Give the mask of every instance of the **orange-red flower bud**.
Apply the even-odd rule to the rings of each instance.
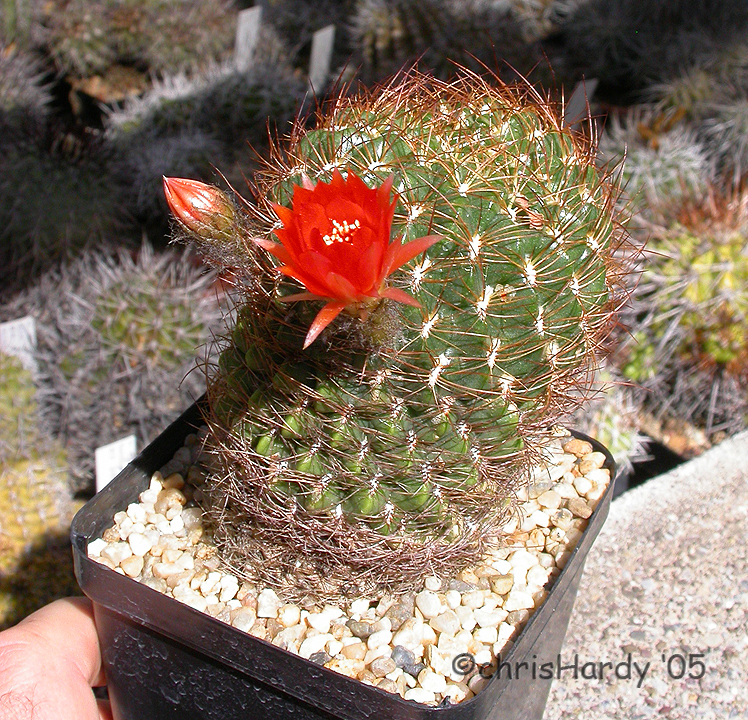
[[[198,181],[180,178],[170,178],[164,177],[163,182],[166,199],[171,211],[178,221],[193,233],[202,236],[209,235],[213,232],[225,232],[233,222],[233,209],[229,198],[218,188]]]
[[[366,308],[382,297],[418,307],[417,302],[401,289],[386,286],[386,277],[439,240],[440,236],[421,237],[403,245],[398,237],[390,243],[391,227],[398,196],[390,201],[393,179],[392,175],[379,188],[371,189],[355,173],[349,172],[345,180],[336,168],[329,184],[322,181],[313,184],[305,178],[303,185],[294,187],[291,209],[278,205],[272,205],[284,226],[274,231],[281,244],[256,238],[255,242],[281,261],[280,272],[301,282],[308,292],[285,297],[285,301],[323,299],[328,301],[312,323],[305,341],[306,348],[343,309]]]

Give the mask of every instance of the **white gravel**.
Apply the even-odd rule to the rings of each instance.
[[[447,696],[454,703],[471,697],[486,684],[478,672],[466,675],[453,668],[454,657],[469,652],[479,664],[492,664],[499,654],[505,654],[533,611],[546,599],[550,585],[563,567],[611,477],[602,467],[604,455],[593,452],[589,443],[567,437],[554,438],[549,449],[549,466],[535,469],[531,486],[522,492],[518,515],[506,525],[506,545],[491,547],[479,565],[462,571],[456,578],[425,578],[422,590],[407,597],[363,597],[339,606],[301,607],[286,601],[270,588],[258,588],[221,571],[216,549],[202,527],[200,509],[192,503],[189,481],[198,474],[199,438],[193,434],[163,471],[155,474],[138,502],[115,514],[113,526],[87,546],[90,558],[253,635],[344,674],[423,704],[436,705]]]

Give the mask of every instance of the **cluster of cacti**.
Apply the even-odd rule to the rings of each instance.
[[[748,266],[746,210],[744,197],[729,207],[714,208],[718,215],[710,222],[688,227],[677,223],[651,241],[644,274],[627,313],[631,337],[617,352],[617,361],[623,374],[639,388],[645,406],[657,416],[687,417],[709,435],[722,431],[732,433],[744,428],[748,417],[748,394],[745,390],[748,366]]]
[[[465,73],[449,84],[414,73],[374,95],[340,99],[309,132],[298,129],[290,143],[257,178],[257,203],[234,204],[217,190],[181,181],[166,182],[172,207],[188,232],[216,245],[246,275],[237,319],[208,390],[209,422],[216,464],[205,488],[216,539],[236,570],[282,586],[291,574],[296,592],[326,593],[368,585],[403,586],[429,571],[440,573],[467,561],[511,511],[511,498],[544,429],[588,382],[601,337],[609,324],[621,267],[613,254],[619,238],[612,187],[594,166],[593,153],[560,127],[560,121],[541,100]],[[283,262],[280,276],[260,246]],[[289,277],[299,279],[309,292],[298,295]]]
[[[44,275],[39,282],[5,310],[5,314],[30,314],[36,318],[38,339],[37,360],[40,369],[41,407],[46,425],[67,449],[74,490],[89,490],[92,484],[95,448],[130,434],[135,434],[141,448],[205,390],[205,373],[193,368],[201,346],[205,346],[220,327],[221,315],[212,286],[213,278],[183,254],[167,252],[156,255],[145,245],[134,259],[129,253],[86,252],[79,260]]]
[[[263,26],[270,26],[279,34],[287,48],[286,60],[296,67],[307,70],[313,34],[329,24],[335,25],[336,31],[331,63],[331,67],[336,75],[350,60],[351,51],[348,40],[348,25],[355,10],[356,0],[318,0],[312,4],[305,0],[260,0],[255,4],[261,6],[261,19]]]
[[[669,80],[706,57],[713,56],[743,36],[748,25],[748,6],[741,0],[723,0],[719,2],[684,0],[557,0],[559,28],[563,41],[562,65],[587,77],[599,79],[598,94],[609,95],[620,104],[622,98],[635,99],[653,83]]]
[[[284,130],[301,104],[307,88],[282,58],[283,52],[278,40],[268,30],[262,36],[256,65],[246,72],[237,70],[232,64],[213,66],[191,76],[181,73],[156,81],[144,95],[126,102],[122,108],[114,110],[107,119],[107,138],[114,148],[117,174],[126,180],[131,193],[126,201],[135,216],[148,227],[156,227],[163,236],[167,214],[160,187],[163,176],[190,177],[207,181],[216,178],[214,167],[219,167],[230,181],[241,182],[243,174],[248,174],[254,162],[251,146],[258,151],[267,147],[268,125]]]
[[[199,66],[209,61],[224,60],[231,56],[235,34],[237,7],[232,1],[222,0],[208,4],[181,0],[55,0],[45,5],[46,42],[59,70],[81,77],[103,74],[114,64],[137,64],[153,73],[173,72],[191,66]]]
[[[52,599],[75,592],[76,586],[68,540],[66,556],[59,557],[54,575],[32,573],[29,564],[37,569],[42,558],[57,550],[61,543],[50,541],[53,536],[67,536],[66,527],[72,517],[72,501],[68,490],[65,452],[40,430],[37,417],[36,388],[30,372],[25,370],[18,359],[0,353],[0,628],[10,625]]]
[[[362,75],[365,81],[380,80],[417,61],[418,66],[444,78],[456,74],[458,66],[479,70],[487,67],[503,76],[518,73],[529,73],[542,63],[542,56],[536,47],[529,43],[521,23],[510,5],[474,0],[467,2],[446,0],[359,0],[351,24],[353,44],[362,62]]]

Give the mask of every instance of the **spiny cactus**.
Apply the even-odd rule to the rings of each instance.
[[[0,156],[0,297],[6,298],[55,264],[73,258],[86,248],[106,244],[106,236],[123,226],[120,180],[109,173],[109,157],[92,146],[79,156],[71,156],[62,148],[47,148],[43,142],[23,142],[4,148]],[[129,239],[121,233],[122,243]]]
[[[465,73],[450,84],[414,74],[374,95],[339,100],[310,132],[299,128],[289,144],[257,178],[257,205],[233,205],[219,191],[167,180],[173,208],[186,230],[218,245],[236,243],[231,262],[244,251],[245,295],[207,395],[216,467],[206,487],[217,540],[237,570],[283,586],[293,576],[291,592],[320,594],[365,586],[403,587],[429,572],[452,570],[480,551],[481,543],[511,511],[511,499],[542,430],[567,403],[571,390],[584,387],[610,317],[619,268],[613,253],[619,237],[614,219],[612,190],[594,167],[591,151],[582,148],[542,101]],[[280,276],[257,244],[282,261]],[[309,292],[300,294],[291,277],[300,280]]]
[[[658,216],[690,195],[703,195],[715,177],[714,162],[700,141],[695,130],[684,123],[673,113],[661,113],[651,106],[635,106],[622,117],[614,116],[609,118],[600,143],[599,162],[604,165],[619,165],[626,196],[634,210],[647,217]]]
[[[42,133],[48,116],[51,99],[49,83],[45,82],[44,73],[34,58],[11,47],[6,47],[0,42],[0,148],[18,141],[20,138],[37,137]]]
[[[542,56],[524,35],[523,27],[509,5],[474,0],[459,2],[448,0],[360,0],[351,23],[351,35],[361,61],[364,81],[380,80],[417,61],[419,66],[443,78],[456,74],[458,66],[475,68],[490,67],[500,74],[528,73],[540,65],[542,70]]]
[[[42,432],[37,418],[36,389],[30,373],[14,358],[0,353],[0,628],[11,624],[52,599],[76,591],[68,542],[67,561],[60,564],[55,582],[44,585],[50,575],[33,577],[24,566],[32,551],[38,557],[48,554],[52,546],[47,541],[50,534],[63,533],[72,516],[72,504],[67,485],[66,457],[61,447]],[[17,592],[23,585],[24,593]]]
[[[174,72],[185,67],[197,67],[208,61],[222,60],[230,57],[233,47],[237,11],[233,3],[225,0],[208,4],[191,2],[187,0],[54,0],[46,6],[47,41],[51,54],[62,71],[81,77],[102,74],[115,62],[144,65],[153,73]]]
[[[37,318],[38,350],[44,419],[50,429],[66,445],[75,490],[90,490],[95,448],[134,432],[141,447],[148,442],[204,390],[204,378],[198,373],[187,374],[195,365],[196,349],[211,341],[211,332],[218,329],[220,313],[211,289],[212,275],[203,273],[188,258],[171,252],[156,255],[145,245],[134,260],[128,253],[87,252],[77,261],[45,275],[38,284],[11,305],[17,313],[31,314]]]
[[[557,14],[564,43],[564,64],[587,77],[599,78],[598,95],[609,96],[619,103],[625,93],[632,101],[638,101],[648,86],[655,82],[663,82],[680,74],[683,69],[699,63],[703,57],[713,56],[726,46],[742,38],[748,25],[748,6],[741,0],[724,0],[719,3],[688,0],[556,0],[563,10]]]
[[[723,210],[722,217],[690,228],[677,224],[652,239],[646,270],[624,321],[630,329],[631,337],[617,352],[617,361],[624,376],[642,388],[644,405],[657,416],[687,417],[709,434],[721,431],[733,433],[745,427],[748,416],[748,395],[744,389],[748,371],[748,269],[746,203],[742,197]]]
[[[733,186],[737,187],[748,171],[748,95],[714,105],[709,117],[702,123],[701,130],[706,148],[714,157],[719,171],[726,176]]]
[[[239,182],[254,164],[250,145],[258,151],[267,146],[268,123],[282,128],[291,121],[303,98],[306,87],[282,60],[277,38],[267,31],[262,35],[262,58],[249,72],[239,72],[230,64],[212,66],[191,76],[176,74],[154,82],[153,87],[141,97],[128,100],[122,108],[112,111],[107,120],[107,139],[115,149],[117,174],[126,179],[131,190],[130,206],[134,214],[148,227],[155,227],[161,236],[166,229],[167,210],[160,189],[163,176],[191,177],[208,181],[215,178],[214,166],[219,166],[230,181]]]

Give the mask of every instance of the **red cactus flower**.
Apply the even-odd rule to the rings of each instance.
[[[259,238],[254,241],[281,261],[280,272],[301,282],[309,291],[281,298],[285,301],[320,299],[328,301],[309,327],[304,346],[308,347],[331,321],[344,310],[365,319],[370,309],[383,297],[418,307],[417,301],[400,289],[387,286],[386,277],[439,240],[442,236],[427,236],[416,239],[403,245],[399,237],[390,242],[391,227],[398,196],[389,201],[394,177],[390,176],[379,188],[371,189],[351,171],[345,180],[336,168],[329,184],[322,181],[312,184],[308,178],[303,178],[303,186],[294,186],[292,210],[273,203],[273,207],[284,226],[274,231],[281,244]]]
[[[194,180],[179,178],[170,178],[164,177],[163,182],[166,199],[172,213],[187,229],[198,235],[202,235],[210,230],[219,231],[225,230],[230,224],[233,214],[232,206],[227,196],[216,187]]]

